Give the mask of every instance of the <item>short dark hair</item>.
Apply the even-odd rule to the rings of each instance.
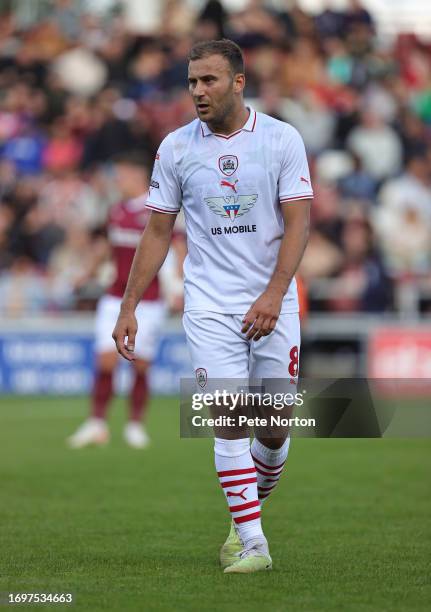
[[[220,40],[211,40],[197,43],[192,48],[189,55],[189,61],[192,61],[205,58],[214,55],[220,55],[226,59],[229,63],[233,74],[244,74],[244,60],[242,52],[239,46],[234,42],[228,39],[222,39]]]

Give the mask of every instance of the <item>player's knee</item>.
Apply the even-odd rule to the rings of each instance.
[[[101,353],[97,356],[97,370],[105,372],[112,372],[115,368],[117,364],[118,353],[114,351],[107,352]]]
[[[281,448],[284,444],[287,438],[287,434],[283,437],[259,438],[258,439],[258,441],[264,446],[272,450],[277,450]]]
[[[150,365],[150,362],[146,360],[142,359],[136,359],[134,362],[134,367],[137,373],[141,375],[143,375],[147,373]]]

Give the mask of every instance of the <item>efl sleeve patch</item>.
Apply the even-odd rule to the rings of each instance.
[[[156,155],[153,172],[150,183],[149,196],[146,203],[146,207],[157,212],[162,212],[174,214],[180,211],[181,205],[181,189],[179,180],[176,172],[173,155],[173,149],[172,136],[168,135],[162,142]]]

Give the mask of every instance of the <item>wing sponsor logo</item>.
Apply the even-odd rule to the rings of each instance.
[[[239,164],[237,156],[233,155],[224,155],[219,158],[218,163],[220,171],[226,176],[231,176],[235,173],[237,169]]]
[[[234,222],[236,218],[240,217],[249,212],[254,205],[258,198],[258,194],[253,194],[249,195],[241,195],[218,197],[203,198],[205,202],[214,214],[227,218]]]
[[[150,182],[150,187],[159,189],[160,186],[158,182],[152,179]]]

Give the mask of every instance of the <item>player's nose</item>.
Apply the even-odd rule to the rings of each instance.
[[[198,82],[195,87],[193,93],[194,98],[197,100],[203,96],[205,92],[205,88],[203,84]]]

